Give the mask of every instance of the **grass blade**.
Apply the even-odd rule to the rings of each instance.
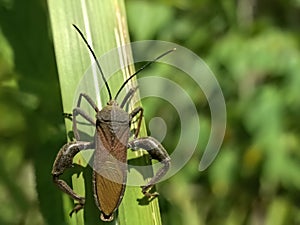
[[[79,0],[68,0],[60,1],[48,0],[48,4],[50,15],[56,58],[59,75],[64,112],[71,112],[72,108],[73,96],[78,83],[85,71],[91,64],[93,60],[89,55],[88,50],[71,25],[76,24],[82,31],[98,56],[102,55],[109,50],[118,46],[129,42],[126,20],[124,3],[120,0],[108,1],[103,1],[93,0],[89,1]],[[139,187],[127,187],[123,201],[119,209],[118,218],[119,224],[142,224],[146,225],[155,224],[161,224],[157,199],[153,200],[147,205],[140,206],[137,202],[137,198],[144,198]],[[75,191],[81,195],[85,195],[84,184],[84,180],[82,176],[73,178],[73,187]],[[115,93],[123,82],[130,74],[125,74],[116,79],[112,80],[109,84],[113,93]],[[77,224],[81,225],[85,223],[82,211],[76,215],[76,219],[73,218],[69,220],[69,224]],[[129,158],[140,157],[141,153],[129,153]],[[66,127],[67,131],[71,131],[71,122],[66,121]],[[66,203],[65,211],[66,216],[72,208]],[[82,160],[79,155],[75,160],[77,164],[82,164]],[[146,133],[144,124],[140,132],[144,136]],[[102,104],[106,103],[107,99],[103,98]],[[125,57],[131,58],[131,55]],[[99,221],[98,215],[95,215]],[[102,106],[98,105],[99,109]]]

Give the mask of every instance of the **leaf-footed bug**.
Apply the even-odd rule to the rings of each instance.
[[[130,80],[145,68],[176,49],[172,49],[162,54],[153,60],[147,63],[133,74],[122,84],[114,98],[112,98],[111,92],[100,65],[93,50],[82,33],[76,25],[73,25],[87,46],[95,61],[98,69],[105,84],[109,97],[109,101],[105,107],[99,110],[95,103],[87,94],[81,93],[77,102],[77,107],[73,109],[72,117],[73,123],[73,130],[76,141],[65,144],[58,153],[53,165],[52,174],[54,183],[64,192],[78,202],[70,214],[77,212],[84,207],[85,199],[74,192],[68,184],[58,177],[67,169],[72,166],[73,157],[79,152],[83,150],[94,148],[93,169],[93,184],[95,201],[101,213],[100,218],[104,221],[113,221],[114,213],[118,208],[122,200],[126,186],[127,172],[127,148],[134,150],[143,149],[147,151],[152,159],[156,159],[163,165],[146,185],[142,187],[142,193],[147,197],[155,196],[159,193],[150,193],[149,191],[154,185],[158,181],[165,175],[170,166],[170,158],[167,152],[164,148],[157,140],[152,137],[146,137],[138,138],[143,115],[143,107],[136,107],[131,113],[126,112],[123,108],[131,98],[135,92],[134,88],[130,89],[122,101],[120,105],[116,101],[121,91]],[[93,142],[80,141],[80,136],[78,131],[76,117],[80,115],[96,128]],[[80,107],[82,98],[85,99],[96,112],[96,121],[92,118]],[[137,128],[135,132],[133,140],[129,140],[130,136],[130,127],[134,117],[139,114]]]

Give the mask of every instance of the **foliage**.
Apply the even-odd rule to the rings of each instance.
[[[300,168],[299,159],[299,123],[297,119],[299,112],[299,74],[300,68],[299,37],[295,27],[299,11],[299,3],[276,1],[270,5],[263,1],[258,2],[252,1],[224,1],[219,3],[208,1],[190,1],[151,3],[147,1],[129,1],[128,6],[129,25],[133,39],[161,39],[178,43],[193,50],[207,62],[215,74],[222,88],[226,101],[228,117],[226,134],[222,149],[216,160],[208,170],[200,173],[196,171],[201,156],[198,151],[185,168],[168,181],[158,186],[162,195],[161,202],[165,224],[183,224],[186,220],[191,224],[298,224],[300,219],[297,193],[300,187],[298,172]],[[201,121],[205,123],[202,139],[199,144],[201,149],[205,146],[206,134],[210,130],[209,121],[210,115],[206,103],[199,92],[198,98],[193,98],[199,109]],[[166,118],[173,114],[162,110],[165,104],[157,102],[145,104],[146,112],[150,111],[149,119],[154,115]],[[164,144],[172,149],[174,140],[178,131],[169,128]],[[137,7],[146,8],[148,12],[138,15],[133,13]],[[182,79],[173,74],[169,78],[184,83]],[[149,21],[153,21],[154,27],[145,25]],[[161,15],[152,20],[157,11]]]
[[[247,0],[211,1],[205,0],[185,1],[138,1],[128,0],[126,4],[131,40],[154,39],[175,42],[190,49],[203,58],[213,71],[222,87],[227,107],[227,130],[222,148],[217,158],[209,168],[203,172],[198,172],[198,165],[209,134],[210,126],[210,114],[206,100],[191,80],[174,74],[166,76],[185,87],[192,97],[197,107],[202,125],[199,149],[184,168],[168,180],[158,185],[160,206],[162,214],[163,224],[261,224],[300,224],[299,196],[300,180],[298,173],[300,169],[299,136],[300,128],[298,118],[300,107],[299,94],[300,78],[299,31],[299,1],[253,1]],[[0,117],[0,199],[1,203],[0,224],[64,224],[65,218],[60,194],[52,183],[50,174],[52,163],[58,150],[66,140],[62,115],[62,107],[46,2],[41,0],[1,0],[0,5]],[[144,100],[146,121],[155,116],[168,118],[175,113],[164,102],[153,100]],[[167,134],[163,142],[166,149],[174,149],[179,130],[176,120],[170,120]],[[147,76],[152,70],[148,70],[142,75]],[[89,210],[94,210],[92,204]]]

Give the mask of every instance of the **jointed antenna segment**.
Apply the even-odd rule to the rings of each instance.
[[[93,50],[86,39],[83,34],[78,27],[74,24],[73,25],[73,26],[77,31],[80,35],[84,41],[92,55],[96,62],[96,64],[100,72],[102,78],[105,84],[106,88],[108,92],[109,98],[109,100],[112,100],[112,97],[111,92],[108,85],[107,80],[106,80],[103,72],[95,54]]]
[[[139,69],[126,80],[124,82],[119,89],[114,99],[116,100],[121,91],[130,80],[139,73],[147,67],[149,66],[161,58],[176,50],[176,48],[174,48],[172,49],[167,51],[157,57],[151,61],[148,62],[143,66]]]

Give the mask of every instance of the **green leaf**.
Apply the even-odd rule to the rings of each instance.
[[[93,58],[89,54],[87,47],[73,28],[71,24],[76,24],[84,34],[98,57],[112,49],[118,47],[118,43],[129,43],[124,4],[122,0],[110,1],[99,1],[95,0],[87,1],[70,0],[64,1],[58,1],[48,0],[54,45],[63,103],[64,112],[71,112],[73,99],[76,88],[86,69],[94,62]],[[119,208],[118,219],[118,224],[161,224],[157,198],[146,205],[139,205],[136,198],[143,198],[140,187],[127,187],[123,201]],[[81,175],[78,177],[73,175],[73,188],[79,195],[83,196],[92,190],[84,190],[84,179]],[[114,95],[124,80],[129,74],[124,75],[120,74],[117,79],[113,79],[108,82],[111,90]],[[78,214],[67,222],[70,224],[85,224],[85,223],[82,209]],[[108,102],[107,94],[103,93],[101,97],[102,106]],[[99,213],[92,216],[89,220],[100,222]],[[80,165],[84,165],[82,157],[75,157],[75,162]],[[129,154],[129,158],[135,158],[142,155],[140,152]],[[71,209],[69,204],[65,203],[66,208],[64,213],[67,215]],[[71,131],[71,122],[66,120],[66,125],[67,131]],[[145,128],[143,124],[142,131],[145,136]],[[126,57],[132,58],[130,54]],[[144,162],[144,158],[140,159]]]
[[[172,20],[173,14],[172,8],[168,7],[165,5],[151,2],[137,1],[132,1],[127,3],[128,17],[129,23],[132,30],[134,31],[135,39],[139,40],[148,39],[155,36],[156,33],[164,26]],[[149,21],[152,21],[150,26]],[[138,16],[137,13],[135,13],[138,12]]]

